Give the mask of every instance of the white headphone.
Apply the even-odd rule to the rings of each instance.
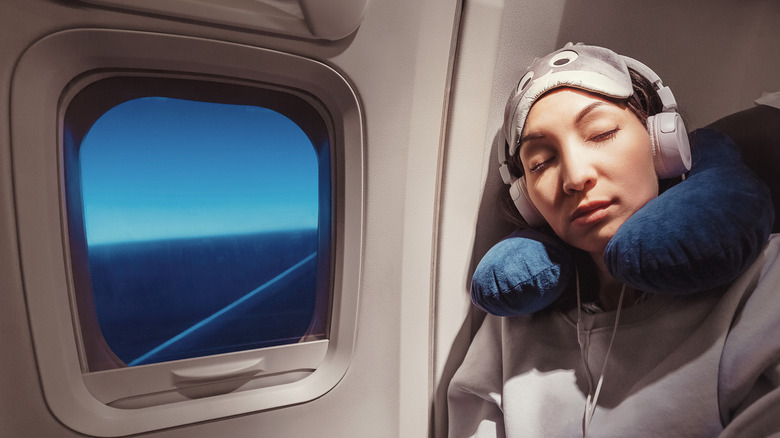
[[[671,91],[651,69],[636,60],[607,51],[612,55],[620,59],[627,67],[632,69],[651,82],[662,103],[662,111],[647,118],[647,129],[651,139],[655,170],[660,180],[679,176],[691,169],[691,153],[686,129],[677,109],[677,103]],[[500,173],[504,182],[510,186],[510,195],[517,209],[529,226],[539,226],[544,224],[545,220],[533,204],[527,190],[525,176],[517,177],[509,172],[508,161],[510,146],[508,138],[499,149]],[[526,97],[524,112],[521,116],[523,122],[534,100],[550,89],[570,85],[600,94],[614,95],[603,90],[605,84],[589,85],[592,78],[583,80],[579,77],[577,82],[563,82],[553,86],[546,86],[534,96]],[[550,59],[550,66],[554,68],[561,66],[565,66],[567,62],[561,63],[562,54],[573,53],[575,59],[583,57],[583,49],[608,51],[600,47],[568,44],[565,48],[545,57],[542,61]],[[507,106],[507,121],[514,124],[518,103],[530,87],[527,72]],[[603,55],[595,62],[604,63]],[[514,141],[519,134],[509,136]],[[572,47],[579,50],[573,52]],[[610,83],[606,88],[614,86]]]

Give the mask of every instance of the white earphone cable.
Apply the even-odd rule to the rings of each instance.
[[[593,383],[582,338],[582,329],[581,325],[582,313],[580,286],[578,271],[575,270],[577,301],[577,309],[578,313],[577,320],[577,337],[588,383],[588,391],[582,425],[583,438],[587,438],[590,424],[594,415],[604,378],[606,367],[617,330],[626,286],[623,285],[619,298],[612,334],[595,391],[593,391]]]

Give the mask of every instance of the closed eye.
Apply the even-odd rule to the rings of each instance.
[[[551,165],[555,158],[556,157],[551,157],[539,163],[533,165],[529,170],[532,174],[538,173],[544,170]]]
[[[613,129],[603,132],[592,137],[588,139],[588,141],[597,142],[602,142],[614,139],[621,128],[618,126]]]

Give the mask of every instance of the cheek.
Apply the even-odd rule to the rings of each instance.
[[[643,185],[643,192],[640,196],[636,201],[638,205],[637,210],[643,206],[648,202],[658,196],[659,192],[659,182],[654,171],[648,178],[647,182]]]
[[[539,211],[548,223],[555,228],[555,215],[558,196],[555,182],[556,180],[552,171],[547,171],[541,177],[529,182],[528,189],[530,197],[534,205]]]
[[[628,187],[635,187],[635,190],[639,196],[650,196],[654,197],[658,195],[658,178],[655,170],[653,157],[651,152],[646,149],[641,149],[635,157],[642,157],[642,159],[635,159],[632,166],[626,166],[626,172],[625,177],[627,180]]]
[[[655,197],[658,193],[658,181],[655,169],[650,137],[644,127],[637,122],[636,126],[632,126],[623,150],[622,154],[617,154],[613,157],[617,162],[612,167],[620,176],[620,183],[625,189],[626,194],[633,194],[640,198],[650,196]]]
[[[622,176],[617,186],[617,190],[621,193],[622,203],[627,207],[625,220],[642,207],[649,201],[658,196],[659,190],[659,185],[657,176],[654,167],[652,156],[649,152],[647,156],[640,160],[635,160],[632,165],[623,167],[621,174]]]

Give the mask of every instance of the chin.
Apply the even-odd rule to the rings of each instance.
[[[596,254],[603,255],[607,245],[616,232],[618,227],[604,227],[600,229],[593,230],[585,236],[572,236],[568,239],[562,239],[569,244],[590,254]]]

